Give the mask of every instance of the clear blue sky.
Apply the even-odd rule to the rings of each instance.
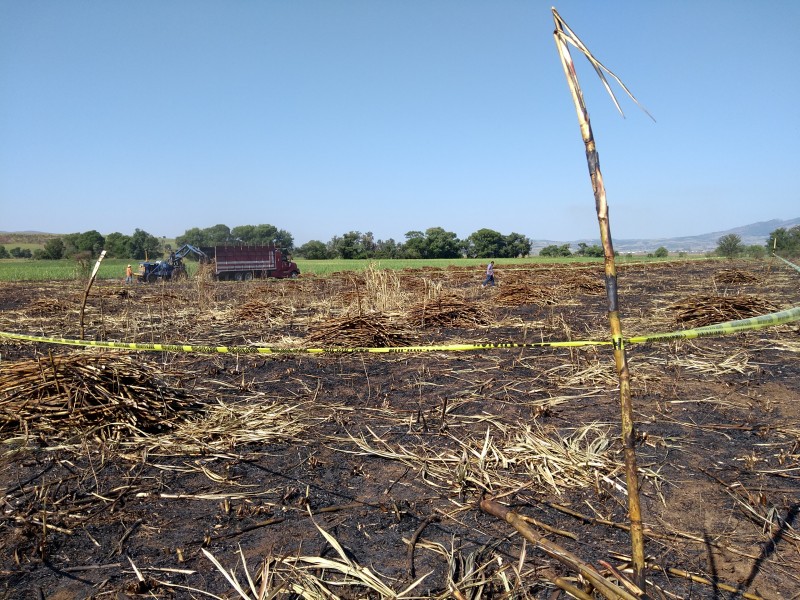
[[[297,245],[355,230],[404,242],[406,232],[441,226],[462,238],[483,227],[545,241],[599,237],[594,202],[575,112],[553,42],[551,3],[537,0],[94,0],[0,0],[0,231],[132,233],[137,227],[157,236],[174,237],[193,227],[268,223],[291,232]],[[657,122],[623,98],[624,119],[618,115],[586,60],[573,51],[591,118],[607,189],[613,238],[673,237],[719,231],[753,222],[800,217],[800,126],[797,119],[800,96],[800,2],[793,0],[708,0],[632,1],[564,0],[554,7],[600,60],[621,77]]]

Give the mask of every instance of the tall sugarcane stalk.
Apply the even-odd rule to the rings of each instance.
[[[594,58],[561,18],[557,11],[553,9],[555,24],[554,38],[576,110],[586,153],[589,172],[594,194],[601,239],[605,260],[605,282],[609,309],[608,314],[620,392],[622,437],[627,485],[632,553],[633,579],[637,586],[645,591],[645,575],[644,541],[639,492],[639,484],[635,448],[635,437],[630,386],[630,378],[622,335],[619,311],[617,277],[609,220],[608,208],[599,159],[588,114],[568,46],[572,44],[588,57],[616,104],[620,108],[603,75],[603,69],[618,81],[616,77]]]
[[[85,308],[89,293],[98,272],[100,265],[106,254],[106,250],[104,248],[101,252],[95,264],[87,284],[80,310],[80,317],[79,321],[80,329],[80,339],[84,340],[84,316]]]

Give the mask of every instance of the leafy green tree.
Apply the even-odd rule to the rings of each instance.
[[[371,232],[366,232],[359,237],[360,252],[361,258],[370,258],[374,257],[376,246],[373,233]]]
[[[91,230],[80,234],[77,240],[77,251],[90,252],[92,257],[98,256],[104,247],[105,243],[105,237],[95,230]]]
[[[770,233],[769,237],[766,243],[766,248],[771,254],[773,251],[778,253],[785,252],[791,247],[791,240],[788,232],[786,228],[779,228]]]
[[[772,253],[773,251],[779,255],[788,256],[795,256],[800,255],[800,225],[792,227],[788,231],[784,228],[779,228],[771,233],[766,244],[766,248],[767,252]]]
[[[668,257],[669,252],[668,251],[665,247],[661,246],[655,250],[654,253],[654,257],[659,258],[664,258]]]
[[[130,257],[138,260],[149,259],[156,257],[160,257],[163,253],[161,242],[158,238],[144,231],[137,228],[130,239]]]
[[[110,258],[130,258],[134,256],[131,250],[131,237],[118,232],[114,232],[107,235],[105,239],[105,248]]]
[[[45,244],[43,250],[43,259],[57,260],[63,258],[64,256],[65,247],[63,241],[59,238],[50,238]]]
[[[457,258],[461,256],[462,243],[455,233],[447,231],[440,227],[433,227],[427,229],[424,233],[420,231],[410,231],[406,233],[406,241],[402,248],[402,256],[406,258]]]
[[[237,226],[230,230],[230,234],[234,241],[240,242],[244,244],[251,244],[266,245],[274,243],[279,247],[291,251],[294,246],[294,241],[292,235],[287,231],[278,228],[269,224],[261,224],[255,226],[251,225]]]
[[[217,225],[207,228],[203,231],[211,245],[223,245],[236,241],[232,235],[229,226],[222,224],[217,224]]]
[[[556,245],[550,245],[546,246],[539,251],[539,256],[546,257],[568,257],[573,255],[569,249],[570,244],[565,244],[560,246]]]
[[[736,234],[728,234],[718,239],[718,245],[714,252],[718,255],[723,256],[728,258],[732,258],[742,253],[744,249],[740,236]]]
[[[357,259],[368,258],[364,253],[363,246],[361,242],[362,234],[357,231],[352,231],[342,235],[342,237],[334,236],[329,245],[329,251],[333,253],[336,257],[344,259]]]
[[[596,244],[590,246],[584,242],[580,242],[577,249],[574,254],[577,256],[588,257],[604,257],[604,251],[602,247]]]
[[[512,258],[528,256],[530,254],[532,243],[530,239],[521,234],[513,232],[505,237],[505,250],[504,257]]]
[[[427,251],[427,246],[424,233],[421,231],[410,231],[405,234],[406,241],[403,245],[403,258],[415,259],[424,258]]]
[[[297,251],[300,256],[306,259],[313,260],[320,260],[329,258],[327,247],[323,242],[316,240],[312,240],[300,246]]]
[[[461,242],[455,233],[447,231],[440,227],[435,227],[426,229],[425,236],[426,254],[425,258],[457,258],[461,256]]]
[[[401,258],[403,249],[402,244],[398,244],[394,239],[390,238],[387,240],[377,240],[374,257],[376,258],[391,259]]]
[[[204,246],[209,246],[213,245],[205,232],[206,231],[196,227],[185,231],[183,235],[176,237],[176,245],[181,246],[188,244],[199,247]]]
[[[800,225],[792,227],[788,230],[789,238],[789,246],[787,249],[787,254],[794,256],[800,255]]]
[[[258,242],[254,241],[256,237],[255,230],[255,226],[251,225],[233,227],[230,231],[231,236],[238,242],[246,244],[263,243],[259,240]],[[272,238],[268,241],[271,242]]]
[[[11,257],[10,256],[9,252],[7,250],[4,245],[0,245],[0,259],[3,259]]]
[[[79,239],[81,235],[80,233],[73,233],[64,235],[61,239],[64,244],[64,257],[71,257],[79,251],[78,247]]]
[[[279,247],[291,251],[294,247],[294,240],[292,235],[288,231],[281,229],[279,229],[274,237],[275,244]]]
[[[73,258],[78,254],[84,256],[88,253],[90,258],[98,255],[105,245],[105,239],[100,233],[95,230],[91,230],[86,232],[73,233],[62,236],[61,240],[64,246],[62,256]]]
[[[23,249],[20,247],[14,247],[9,252],[11,257],[16,258],[32,258],[32,252],[28,249]]]
[[[760,259],[765,257],[767,253],[765,247],[757,244],[753,244],[755,245],[750,245],[745,248],[745,253],[749,258]]]
[[[467,256],[473,258],[480,258],[504,256],[505,243],[504,236],[498,232],[487,228],[483,228],[471,234],[465,241],[465,248]]]

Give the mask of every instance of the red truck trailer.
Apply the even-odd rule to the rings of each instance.
[[[202,248],[215,270],[214,275],[217,280],[251,280],[255,278],[293,278],[299,276],[300,272],[297,266],[284,251],[273,245],[245,246],[228,245]]]

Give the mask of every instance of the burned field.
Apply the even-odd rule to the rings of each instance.
[[[89,349],[0,338],[0,403],[2,518],[0,522],[0,597],[9,598],[455,598],[566,598],[571,585],[588,597],[603,598],[575,569],[543,553],[539,547],[554,544],[570,552],[622,588],[630,554],[616,372],[607,346],[384,354],[198,354]],[[800,328],[794,323],[736,335],[628,346],[651,598],[796,598],[800,593]],[[601,265],[497,268],[497,288],[480,288],[480,273],[457,269],[351,273],[280,281],[224,282],[201,280],[152,285],[94,284],[84,314],[85,338],[111,341],[308,348],[608,339]],[[623,333],[628,337],[687,328],[781,310],[799,304],[798,273],[770,262],[699,261],[620,266],[619,275]],[[16,283],[0,291],[0,331],[78,338],[83,287],[62,283]],[[526,542],[512,526],[481,509],[481,499],[511,508],[543,542]]]

